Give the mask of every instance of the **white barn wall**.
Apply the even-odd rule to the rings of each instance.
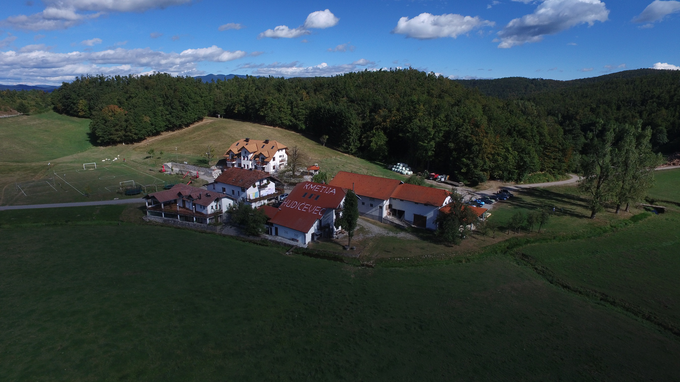
[[[414,214],[425,216],[427,220],[426,227],[432,230],[436,230],[437,228],[436,220],[438,216],[441,206],[437,207],[393,198],[391,201],[391,208],[405,211],[404,218],[406,221],[413,222],[414,218]]]

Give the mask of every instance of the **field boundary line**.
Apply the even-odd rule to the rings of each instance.
[[[165,181],[161,179],[155,177],[155,176],[147,174],[142,171],[136,169],[125,164],[123,164],[123,166],[138,172],[157,180],[161,181],[161,182],[165,183]]]
[[[60,177],[55,173],[54,174],[54,175],[65,183],[67,184],[83,196],[85,196],[85,194],[83,193],[68,182],[64,180],[64,179]]]
[[[520,251],[515,251],[509,255],[514,257],[517,262],[528,267],[547,282],[552,285],[557,286],[568,292],[582,296],[594,302],[599,302],[621,310],[626,312],[638,319],[648,323],[671,334],[678,339],[680,338],[680,329],[667,320],[662,318],[651,312],[641,307],[599,291],[595,289],[575,285],[558,277],[554,272],[547,267],[540,265],[536,259]]]

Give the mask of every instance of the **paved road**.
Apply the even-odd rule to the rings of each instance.
[[[7,210],[36,209],[45,208],[77,207],[82,206],[113,205],[122,204],[140,204],[145,203],[144,199],[139,198],[137,199],[125,199],[102,201],[83,202],[63,203],[32,205],[0,206],[0,211]],[[547,183],[540,183],[519,185],[507,186],[501,187],[503,188],[516,191],[528,188],[556,186],[578,182],[579,176],[570,174],[571,178],[567,180]],[[461,187],[457,189],[461,192],[465,192],[469,195],[465,199],[473,198],[476,195],[481,196],[493,194],[493,190],[478,191],[465,187]],[[656,170],[667,170],[680,168],[679,166],[658,167]],[[484,207],[489,208],[494,205]]]
[[[30,205],[2,206],[0,206],[0,211],[7,210],[35,209],[48,208],[76,207],[91,206],[109,205],[130,204],[140,204],[145,203],[145,199],[138,198],[134,199],[125,199],[113,200],[99,201],[83,202],[61,203]]]

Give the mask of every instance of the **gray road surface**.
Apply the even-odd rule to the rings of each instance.
[[[113,200],[99,201],[83,202],[61,203],[31,205],[2,206],[0,206],[0,211],[7,210],[36,209],[47,208],[79,207],[90,206],[110,205],[129,204],[140,204],[145,203],[145,199],[137,198],[135,199],[125,199]]]

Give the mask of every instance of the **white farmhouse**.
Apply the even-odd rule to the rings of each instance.
[[[149,194],[143,197],[146,201],[147,215],[182,221],[206,224],[215,223],[223,221],[224,216],[232,202],[226,195],[218,192],[210,191],[182,184],[176,184],[170,189]]]
[[[359,198],[358,207],[360,214],[367,216],[380,221],[389,214],[389,201],[392,194],[402,182],[398,180],[340,171],[336,175],[329,183],[329,185],[335,186],[354,191]]]
[[[250,205],[255,208],[265,204],[270,200],[275,198],[283,192],[283,184],[273,176],[263,171],[255,170],[248,170],[236,167],[225,169],[212,183],[210,183],[206,186],[208,190],[224,193],[236,203],[240,201]]]
[[[346,193],[342,188],[328,185],[310,182],[304,182],[297,185],[278,209],[268,207],[264,210],[270,219],[268,223],[268,231],[270,235],[282,237],[296,242],[305,247],[313,240],[321,236],[331,237],[336,233],[335,221],[339,216],[341,208],[344,202]]]
[[[439,214],[440,209],[451,202],[450,192],[442,189],[421,186],[410,184],[400,184],[391,195],[390,202],[391,214],[396,217],[411,222],[415,227],[427,228],[433,230],[437,230],[437,225],[436,220]]]
[[[224,155],[226,163],[226,167],[235,167],[239,168],[260,170],[271,174],[275,173],[286,166],[288,157],[286,152],[287,147],[274,140],[256,140],[248,138],[244,138],[232,144]]]

